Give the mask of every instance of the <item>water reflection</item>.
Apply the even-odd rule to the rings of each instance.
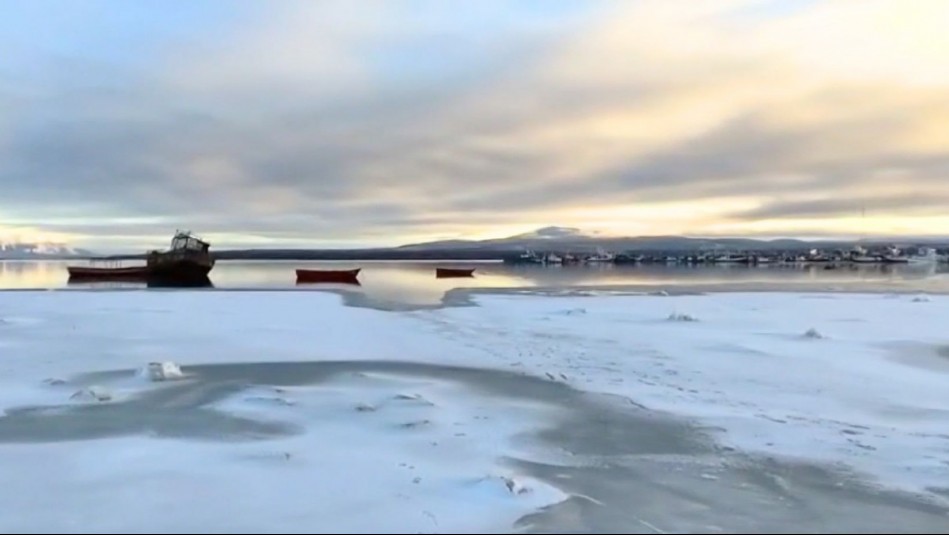
[[[0,261],[0,287],[7,288],[54,288],[64,286],[69,278],[65,267],[66,263],[60,262],[23,261]]]
[[[297,287],[306,288],[317,289],[321,288],[325,289],[331,287],[342,287],[346,288],[354,286],[362,286],[361,282],[357,280],[353,281],[348,281],[344,282],[340,281],[332,282],[304,282],[298,281],[295,283]]]
[[[305,262],[221,261],[216,264],[205,286],[221,289],[270,289],[329,290],[360,293],[376,301],[415,304],[438,303],[448,291],[459,288],[573,288],[704,287],[729,286],[768,289],[806,289],[893,290],[949,292],[949,265],[843,265],[830,270],[820,265],[773,265],[753,267],[735,265],[689,266],[644,265],[638,266],[597,265],[593,266],[513,266],[490,262],[475,263],[377,262]],[[0,266],[0,289],[126,289],[147,288],[143,282],[96,282],[69,284],[65,261],[1,261]],[[362,268],[358,284],[296,284],[296,268],[337,270]],[[436,268],[476,268],[473,277],[453,278],[438,278]]]
[[[113,280],[67,280],[67,287],[73,289],[106,290],[154,288],[172,289],[179,288],[189,289],[204,288],[214,288],[214,285],[208,277],[203,280],[197,281],[190,281],[186,283],[154,280],[140,281],[142,280],[123,280],[119,279]]]

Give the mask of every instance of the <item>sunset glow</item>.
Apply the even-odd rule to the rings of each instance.
[[[560,225],[617,235],[842,236],[893,235],[949,236],[949,127],[949,3],[938,1],[780,2],[775,0],[479,2],[461,5],[433,2],[186,1],[154,2],[39,0],[1,3],[0,64],[0,233],[4,240],[51,240],[121,249],[153,246],[178,227],[216,238],[218,247],[395,245],[429,239],[495,237],[537,226]]]

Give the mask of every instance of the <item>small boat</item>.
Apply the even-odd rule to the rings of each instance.
[[[615,258],[614,254],[607,252],[602,249],[598,248],[595,254],[587,257],[584,260],[585,263],[613,263]]]
[[[179,285],[187,286],[196,285],[203,285],[209,283],[208,275],[216,262],[209,251],[210,244],[192,235],[190,231],[182,231],[178,230],[172,239],[170,249],[163,251],[154,250],[149,252],[146,257],[149,281],[163,283],[170,286]]]
[[[535,265],[539,265],[544,264],[544,257],[530,250],[526,250],[518,256],[509,256],[504,258],[503,260],[505,264],[515,264],[520,265],[524,264]]]
[[[361,268],[349,270],[326,270],[296,269],[297,283],[331,283],[354,284],[359,284],[358,278]]]
[[[921,248],[916,254],[909,257],[908,263],[913,264],[934,264],[938,262],[938,255],[936,250],[932,248]]]
[[[148,268],[145,266],[123,267],[96,267],[74,266],[67,266],[70,280],[75,281],[79,280],[94,281],[145,281],[148,277]]]
[[[749,257],[742,255],[730,255],[718,256],[713,259],[713,263],[720,264],[745,264],[749,263]]]
[[[849,259],[852,263],[861,264],[875,264],[883,262],[879,256],[869,254],[867,250],[858,245],[851,250]]]
[[[475,270],[474,268],[467,269],[451,268],[436,268],[436,278],[461,278],[472,277]]]
[[[889,247],[886,254],[882,256],[883,262],[889,264],[909,264],[909,259],[899,248],[895,247]]]
[[[193,236],[190,232],[178,230],[172,239],[170,249],[163,251],[154,250],[147,253],[145,259],[147,263],[143,266],[120,267],[67,266],[70,281],[133,281],[146,282],[150,285],[170,286],[206,286],[211,284],[208,275],[215,262],[209,251],[210,244]]]
[[[614,259],[614,264],[635,264],[642,263],[644,259],[642,255],[635,255],[631,253],[622,253],[616,255]]]

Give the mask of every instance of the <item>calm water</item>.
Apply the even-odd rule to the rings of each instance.
[[[221,261],[212,270],[211,277],[215,289],[323,289],[349,292],[375,301],[423,305],[440,303],[446,292],[459,288],[479,288],[568,290],[572,289],[706,291],[739,289],[754,290],[880,291],[918,291],[949,293],[949,265],[913,266],[850,266],[827,271],[821,266],[777,266],[757,267],[735,266],[560,266],[554,267],[510,266],[495,262],[325,262]],[[53,261],[0,261],[0,289],[113,289],[144,288],[144,284],[126,283],[95,283],[69,284],[65,262]],[[296,285],[294,269],[298,267],[321,269],[347,269],[361,266],[360,285]],[[463,279],[435,279],[435,266],[476,267],[475,277]]]

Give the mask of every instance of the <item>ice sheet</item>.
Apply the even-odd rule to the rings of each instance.
[[[944,487],[949,479],[949,374],[947,369],[919,363],[947,358],[938,352],[949,344],[944,318],[949,317],[949,299],[938,295],[922,301],[911,296],[874,295],[757,293],[667,297],[660,296],[539,299],[492,296],[478,298],[483,309],[446,309],[426,314],[457,341],[490,336],[491,344],[483,350],[508,365],[562,379],[580,388],[624,395],[650,407],[693,416],[722,429],[721,440],[741,449],[847,464],[878,478],[882,483],[916,491]],[[698,322],[668,321],[669,315],[688,315]],[[914,351],[900,350],[901,344],[913,344]]]
[[[176,381],[151,382],[140,374],[101,379],[103,384],[74,384],[76,376],[98,371],[140,370],[150,362],[173,361],[187,368],[199,364],[304,361],[405,361],[495,368],[539,377],[587,391],[621,395],[639,405],[689,417],[715,430],[719,441],[740,450],[848,466],[874,479],[880,486],[927,493],[936,500],[949,478],[949,374],[936,364],[946,357],[949,298],[875,295],[766,293],[693,296],[476,296],[478,306],[396,313],[340,306],[338,296],[309,292],[19,292],[3,294],[0,308],[0,409],[13,410],[28,404],[54,411],[79,405],[129,403],[150,392],[174,392]],[[517,471],[505,458],[549,458],[557,453],[519,438],[557,418],[554,408],[472,390],[461,383],[372,376],[338,378],[326,385],[282,388],[243,384],[227,396],[214,396],[207,410],[254,422],[279,422],[277,427],[251,427],[265,437],[212,440],[149,435],[148,428],[164,424],[146,417],[136,433],[87,439],[0,443],[0,461],[7,482],[0,517],[1,530],[206,531],[506,531],[521,516],[565,498],[556,488]],[[68,398],[80,387],[107,387],[114,398],[106,402]],[[503,476],[532,489],[528,494],[511,493]],[[194,401],[170,396],[163,410]],[[469,422],[467,431],[455,431],[456,422]],[[696,321],[669,321],[686,316]]]

